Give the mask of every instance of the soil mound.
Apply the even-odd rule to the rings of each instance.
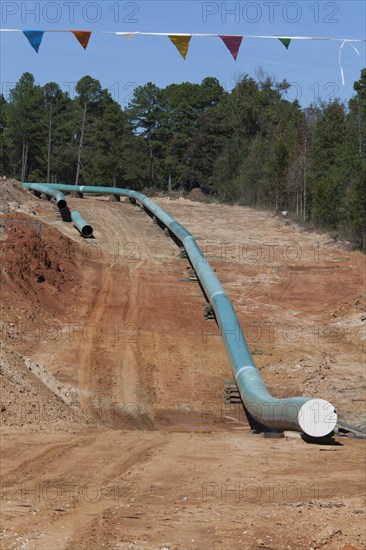
[[[21,211],[30,215],[35,215],[33,208],[37,203],[30,193],[22,187],[18,181],[10,179],[2,179],[0,182],[0,213],[4,213],[17,211]]]
[[[77,267],[80,253],[76,244],[53,228],[27,215],[15,212],[6,214],[0,217],[1,230],[0,255],[2,260],[1,279],[1,300],[3,304],[11,305],[13,309],[19,307],[33,308],[42,307],[55,313],[59,310],[58,302],[55,298],[62,292],[66,292],[74,285],[78,275]]]
[[[26,362],[21,354],[2,349],[0,353],[0,375],[1,389],[0,424],[7,427],[13,426],[30,428],[37,431],[51,425],[55,429],[64,431],[72,427],[79,427],[83,422],[81,414],[75,407],[71,407],[63,401],[62,396],[57,395],[49,388],[32,372],[35,367],[31,362]]]

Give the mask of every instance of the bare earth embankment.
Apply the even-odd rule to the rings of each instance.
[[[223,386],[231,373],[223,342],[214,321],[203,320],[204,299],[197,283],[188,281],[188,260],[180,258],[178,248],[149,217],[127,202],[115,203],[102,197],[68,198],[69,207],[78,209],[94,228],[95,240],[83,241],[71,224],[60,221],[53,203],[36,198],[13,183],[2,181],[0,195],[5,199],[0,219],[1,277],[1,477],[1,549],[59,550],[142,549],[205,549],[348,550],[365,548],[365,450],[364,441],[338,436],[334,445],[310,444],[300,439],[268,439],[251,433],[240,408],[223,404]],[[261,373],[271,392],[278,397],[296,395],[318,396],[333,402],[341,419],[354,424],[365,423],[364,349],[365,337],[365,256],[348,250],[325,235],[305,231],[269,213],[247,208],[160,198],[155,200],[194,234],[233,302]]]

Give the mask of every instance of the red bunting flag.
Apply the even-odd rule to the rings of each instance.
[[[229,50],[235,60],[236,60],[239,50],[243,37],[241,36],[228,36],[220,35],[220,37],[223,41]]]
[[[90,37],[92,33],[91,31],[84,31],[73,30],[69,31],[72,32],[74,34],[78,41],[85,50],[86,50]]]

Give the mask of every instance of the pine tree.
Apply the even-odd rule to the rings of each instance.
[[[346,129],[346,115],[344,106],[338,101],[334,101],[324,107],[322,116],[315,128],[314,140],[311,153],[312,161],[312,169],[311,178],[313,190],[311,217],[315,224],[321,227],[327,228],[336,229],[341,219],[341,201],[344,191],[342,179],[339,172],[338,165],[341,153],[345,143]]]
[[[7,103],[3,94],[0,94],[0,175],[7,175],[9,166],[8,163],[8,152],[5,137],[7,110]]]
[[[149,155],[149,185],[155,185],[156,181],[155,168],[156,158],[158,154],[159,146],[159,141],[157,138],[157,132],[161,123],[161,115],[162,111],[161,104],[161,90],[150,82],[143,86],[138,86],[134,91],[133,97],[128,107],[127,112],[128,120],[133,130],[137,136],[143,136],[147,143]]]
[[[45,131],[43,102],[42,91],[40,87],[35,84],[34,76],[29,73],[24,73],[17,84],[10,92],[7,121],[7,136],[12,143],[11,157],[13,174],[20,176],[21,181],[25,181],[28,175],[32,179],[31,170],[35,176],[39,173],[37,164],[39,160],[39,156],[44,138]]]
[[[78,95],[77,101],[82,110],[82,119],[80,133],[75,181],[75,185],[79,185],[79,180],[81,168],[82,154],[84,143],[84,138],[87,122],[87,117],[88,109],[90,110],[97,105],[101,98],[102,90],[100,82],[88,76],[86,76],[79,80],[76,86],[76,91]]]
[[[122,156],[126,131],[126,125],[125,116],[120,107],[112,98],[107,90],[103,90],[101,96],[95,118],[90,124],[90,130],[85,139],[85,144],[83,157],[84,171],[84,176],[90,185],[102,185],[117,186],[117,183],[123,181],[123,163]]]
[[[44,101],[44,105],[47,115],[47,166],[46,181],[51,182],[52,155],[53,151],[53,147],[56,137],[56,129],[61,118],[61,112],[66,109],[68,98],[66,94],[62,92],[62,91],[58,84],[54,82],[49,82],[42,89]]]

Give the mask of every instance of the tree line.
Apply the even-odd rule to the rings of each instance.
[[[123,110],[98,80],[86,75],[77,82],[75,98],[70,98],[55,81],[39,87],[31,73],[24,73],[6,99],[0,95],[0,169],[4,175],[30,181],[43,181],[75,184],[123,186],[139,190],[147,189],[188,192],[197,187],[216,200],[291,212],[299,220],[317,227],[335,231],[365,250],[366,196],[366,69],[362,69],[360,79],[354,83],[354,94],[347,105],[338,100],[302,108],[298,102],[286,100],[287,81],[276,83],[259,70],[256,80],[247,75],[241,76],[232,91],[226,92],[215,77],[207,77],[199,84],[185,82],[160,88],[152,83],[137,87],[128,106]]]

